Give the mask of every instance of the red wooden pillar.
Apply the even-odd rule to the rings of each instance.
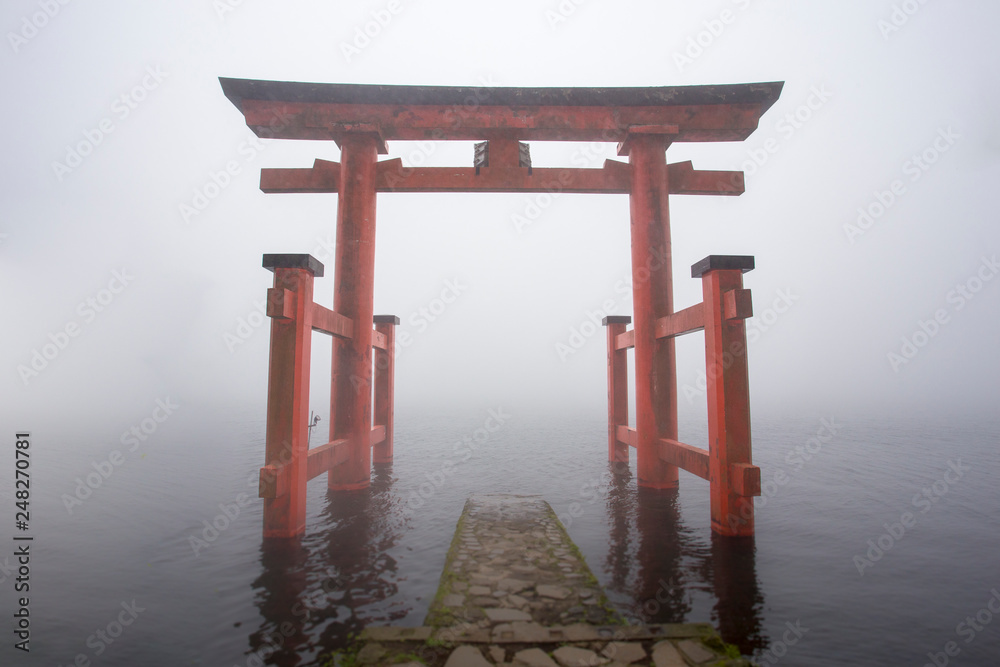
[[[619,154],[628,154],[631,167],[632,187],[630,195],[631,243],[635,345],[637,458],[637,481],[639,486],[661,489],[676,488],[678,483],[678,467],[663,462],[658,456],[658,438],[677,439],[677,392],[674,339],[657,340],[655,326],[656,320],[673,312],[668,194],[669,190],[665,151],[670,142],[670,134],[631,134],[619,148]]]
[[[302,533],[305,528],[309,406],[308,401],[312,323],[313,283],[315,276],[323,276],[325,266],[308,254],[268,254],[263,256],[263,266],[274,272],[274,287],[268,293],[268,315],[272,318],[271,329],[265,457],[266,474],[279,476],[282,481],[270,480],[279,493],[264,500],[263,533],[264,538],[287,538]]]
[[[328,487],[333,490],[357,490],[369,487],[371,470],[372,388],[372,342],[376,193],[375,184],[377,152],[380,139],[375,133],[344,133],[339,138],[341,155],[336,242],[334,310],[354,322],[353,336],[350,340],[334,339],[332,374],[330,440],[348,439],[348,454],[347,461],[328,472]]]
[[[396,327],[400,322],[399,317],[392,315],[379,315],[374,317],[375,330],[385,336],[386,350],[377,349],[375,355],[374,419],[376,426],[385,426],[385,439],[373,448],[373,459],[375,463],[391,463],[393,459],[394,382],[395,336]]]
[[[711,511],[713,531],[726,536],[747,536],[755,534],[752,496],[760,494],[759,468],[752,467],[747,353],[744,318],[752,316],[750,290],[743,290],[742,273],[754,269],[754,258],[746,256],[710,256],[692,266],[692,277],[702,277],[705,326],[709,452],[709,478],[711,489]]]
[[[628,422],[628,399],[627,348],[617,349],[617,337],[625,331],[626,325],[632,321],[630,316],[606,316],[602,322],[607,329],[608,389],[608,429],[609,443],[608,450],[609,462],[614,463],[623,462],[627,464],[629,459],[628,444],[619,441],[617,435],[618,425],[626,426]]]

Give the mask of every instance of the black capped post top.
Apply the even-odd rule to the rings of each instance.
[[[324,266],[320,261],[308,254],[263,254],[263,267],[272,271],[279,268],[297,268],[306,269],[312,272],[315,277],[322,277],[324,274]]]
[[[740,270],[745,273],[755,268],[754,257],[750,256],[711,255],[692,265],[691,272],[693,278],[701,277],[704,273],[714,270]]]

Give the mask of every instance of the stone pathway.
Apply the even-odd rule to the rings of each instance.
[[[370,627],[362,633],[360,651],[352,657],[357,665],[443,665],[447,667],[620,667],[624,666],[681,667],[692,665],[750,665],[745,659],[727,657],[723,643],[709,624],[678,624],[628,626],[608,602],[606,596],[550,506],[538,496],[484,495],[468,499],[448,554],[438,591],[422,628]]]
[[[610,606],[601,588],[549,505],[538,496],[476,496],[468,500],[446,560],[438,594],[430,608],[426,624],[433,626],[472,624],[485,628],[500,623],[534,622],[545,626],[582,622],[599,625],[621,622],[621,618]]]

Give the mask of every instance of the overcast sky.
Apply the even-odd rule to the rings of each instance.
[[[264,195],[257,187],[261,167],[302,167],[340,157],[334,142],[257,141],[221,90],[217,77],[339,83],[519,86],[650,86],[785,81],[783,93],[745,143],[677,144],[667,151],[669,162],[691,159],[697,169],[745,169],[747,192],[739,197],[675,196],[671,201],[676,306],[685,308],[702,298],[689,266],[708,254],[753,254],[758,268],[744,277],[754,296],[749,375],[755,409],[839,410],[867,406],[987,411],[996,403],[1000,288],[995,192],[1000,175],[999,89],[995,37],[1000,8],[994,1],[802,3],[744,0],[699,3],[579,0],[488,3],[434,0],[344,2],[229,0],[158,3],[7,0],[0,11],[0,67],[5,85],[0,272],[6,325],[0,331],[4,360],[0,392],[8,420],[55,414],[100,421],[147,411],[157,396],[192,403],[260,403],[266,399],[268,329],[257,309],[273,276],[260,265],[264,252],[310,252],[328,266],[315,300],[331,307],[336,195]],[[519,404],[602,407],[606,390],[604,330],[586,323],[610,299],[612,314],[631,314],[631,295],[615,288],[630,275],[628,198],[618,195],[461,195],[381,194],[378,201],[375,313],[398,314],[412,342],[399,354],[397,406]],[[390,141],[389,156],[410,164],[471,166],[471,141],[426,146]],[[535,166],[600,165],[615,146],[532,143]],[[701,334],[679,343],[681,406],[700,404]],[[312,407],[324,409],[329,373],[329,339],[316,334]],[[448,289],[458,294],[442,313],[435,302]],[[532,225],[516,224],[531,210]],[[219,176],[233,162],[235,175]]]

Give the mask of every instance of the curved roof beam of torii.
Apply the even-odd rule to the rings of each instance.
[[[334,140],[348,131],[376,131],[383,140],[487,140],[491,139],[561,141],[625,141],[631,127],[677,126],[672,141],[742,141],[756,128],[761,115],[779,98],[783,82],[637,88],[499,88],[325,84],[220,78],[224,93],[244,115],[248,126],[260,137],[311,140]]]

